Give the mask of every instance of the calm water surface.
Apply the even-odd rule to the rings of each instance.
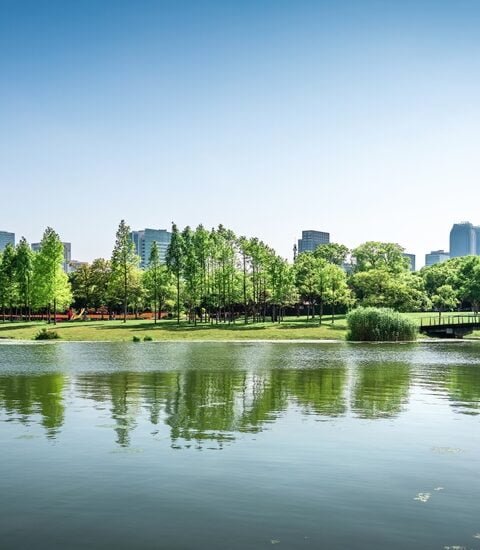
[[[112,548],[119,549],[207,549],[320,548],[337,549],[480,548],[480,343],[387,345],[172,343],[1,344],[0,354],[0,549]]]

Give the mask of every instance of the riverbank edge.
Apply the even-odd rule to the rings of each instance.
[[[396,345],[419,344],[445,344],[480,343],[480,338],[448,339],[434,339],[424,338],[416,340],[402,341],[350,341],[343,339],[168,339],[134,342],[130,340],[64,340],[60,339],[45,341],[41,341],[26,339],[4,338],[0,338],[0,345],[10,345],[14,344],[25,345],[99,344],[109,343],[110,344],[130,344],[141,345],[190,343],[197,344],[307,344],[327,344],[331,345],[338,344],[356,345],[360,344],[377,345]]]

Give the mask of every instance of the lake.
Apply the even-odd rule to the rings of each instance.
[[[409,549],[480,548],[480,345],[473,342],[381,345],[352,344],[241,343],[92,343],[0,344],[0,549],[264,549],[268,548]]]

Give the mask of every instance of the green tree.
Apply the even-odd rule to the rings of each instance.
[[[369,241],[352,250],[352,255],[355,261],[355,272],[361,272],[368,271],[372,269],[382,269],[390,273],[401,273],[409,270],[409,261],[404,255],[404,249],[398,244],[373,241]]]
[[[33,261],[34,255],[29,244],[23,236],[16,247],[16,278],[18,286],[19,301],[23,310],[23,316],[27,315],[29,320],[31,315],[33,269]]]
[[[15,248],[8,242],[3,252],[0,265],[0,299],[2,310],[3,321],[5,321],[5,308],[8,306],[10,314],[10,321],[13,321],[13,309],[17,296],[16,269],[16,255]]]
[[[341,266],[346,262],[347,256],[350,252],[348,248],[344,245],[336,243],[329,243],[317,246],[314,252],[315,257],[322,259],[329,263],[334,265]]]
[[[90,267],[91,297],[92,306],[97,310],[100,310],[103,318],[105,309],[109,303],[109,284],[111,277],[111,265],[109,261],[102,258],[97,258],[92,263]]]
[[[350,305],[353,301],[352,295],[347,283],[347,279],[345,271],[342,268],[335,264],[331,263],[324,269],[328,272],[327,279],[327,291],[325,299],[326,303],[331,306],[331,321],[333,325],[335,321],[335,310],[337,305]]]
[[[441,315],[442,311],[447,310],[453,309],[457,306],[459,302],[457,292],[449,285],[441,285],[437,290],[436,294],[432,296],[432,303],[435,308],[438,309],[439,316],[439,320],[441,319]]]
[[[48,227],[44,232],[39,252],[35,255],[33,277],[35,293],[35,301],[38,306],[47,307],[48,315],[48,322],[51,323],[51,313],[53,307],[53,321],[56,325],[56,313],[58,308],[62,309],[69,306],[72,300],[72,296],[71,287],[67,276],[63,270],[64,260],[64,250],[63,245],[58,235],[52,228]]]
[[[315,306],[318,293],[319,279],[318,275],[320,267],[321,266],[325,265],[325,262],[315,257],[313,253],[309,252],[305,252],[298,255],[294,265],[295,283],[300,296],[303,302],[307,304],[307,321],[309,317],[310,311],[312,311],[312,318],[315,318]]]
[[[168,268],[175,277],[176,281],[176,301],[177,323],[178,325],[180,322],[180,286],[184,263],[184,252],[183,239],[175,223],[172,226],[172,235],[170,243],[167,250],[166,261]]]
[[[70,274],[69,278],[72,288],[73,296],[76,303],[76,307],[86,308],[90,307],[91,303],[92,291],[91,266],[88,264],[81,264],[77,270]]]
[[[116,235],[116,239],[115,246],[112,253],[111,266],[111,276],[112,288],[113,292],[120,291],[123,305],[123,321],[126,322],[130,295],[132,291],[137,278],[135,272],[138,266],[140,260],[135,251],[134,244],[130,236],[131,230],[124,220],[121,220]]]

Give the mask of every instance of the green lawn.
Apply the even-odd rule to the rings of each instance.
[[[142,320],[136,321],[132,320],[125,323],[121,321],[86,321],[64,322],[49,326],[44,322],[11,322],[0,323],[0,339],[9,338],[31,340],[40,329],[46,327],[58,332],[62,340],[69,341],[131,341],[134,335],[142,338],[149,335],[155,340],[275,340],[306,340],[345,339],[346,325],[345,316],[337,316],[332,326],[330,318],[324,320],[320,327],[317,320],[308,322],[303,318],[290,317],[280,324],[268,323],[250,323],[246,325],[240,320],[230,325],[221,323],[217,325],[199,324],[195,327],[183,321],[178,326],[175,320],[162,320],[155,326],[153,322]]]
[[[305,317],[290,317],[280,324],[266,323],[250,323],[246,326],[240,319],[234,324],[199,324],[195,327],[183,321],[178,326],[175,320],[162,320],[155,326],[153,322],[144,320],[121,322],[123,321],[87,321],[63,322],[50,326],[43,322],[0,322],[0,339],[32,340],[39,330],[45,327],[57,331],[63,341],[132,341],[133,336],[141,337],[150,336],[155,340],[162,341],[173,340],[177,341],[188,340],[196,341],[209,340],[344,340],[346,335],[346,321],[344,315],[338,315],[333,325],[329,316],[324,318],[322,325],[318,326],[318,320],[307,321]],[[431,313],[410,313],[405,315],[419,322],[420,317],[430,317],[436,315]],[[480,331],[472,335],[480,338]]]

